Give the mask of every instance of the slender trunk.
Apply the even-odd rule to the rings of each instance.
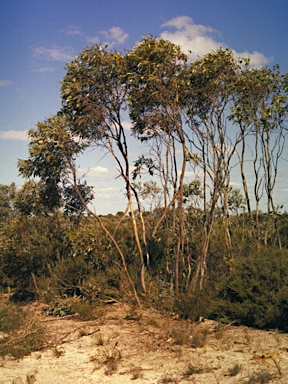
[[[245,174],[244,165],[245,159],[246,143],[246,139],[244,131],[244,130],[241,126],[241,141],[242,145],[240,163],[240,167],[242,182],[243,189],[245,198],[246,204],[247,209],[251,224],[252,224],[252,235],[255,240],[256,240],[256,236],[255,232],[253,215],[251,209],[250,201],[247,183]]]
[[[83,205],[88,213],[93,217],[96,219],[104,233],[106,234],[116,249],[121,259],[123,269],[127,279],[132,291],[137,304],[141,310],[142,306],[138,295],[134,284],[129,273],[126,262],[125,257],[113,235],[110,232],[105,226],[99,216],[91,210],[85,202],[79,189],[77,185],[76,175],[76,171],[74,167],[70,167],[73,175],[73,182],[74,188],[79,197],[80,200]]]
[[[132,224],[134,236],[138,250],[140,257],[141,267],[141,271],[140,275],[141,285],[144,292],[146,292],[145,275],[145,266],[143,253],[140,241],[139,239],[137,225],[135,216],[134,212],[133,207],[131,196],[128,199],[129,202],[128,202],[130,210]]]
[[[214,188],[213,193],[210,210],[204,230],[204,239],[201,248],[200,253],[196,261],[196,267],[194,275],[191,282],[189,290],[193,292],[199,284],[199,289],[202,291],[205,272],[206,271],[208,251],[209,247],[211,232],[213,227],[215,214],[215,210],[218,198],[219,190],[220,185],[219,184],[220,180],[218,179]]]
[[[255,157],[253,161],[253,165],[255,178],[254,189],[254,194],[256,203],[255,206],[255,236],[257,245],[257,249],[260,250],[261,246],[260,238],[259,217],[259,204],[261,196],[260,191],[262,181],[259,177],[260,168],[258,164],[258,137],[259,133],[260,132],[256,131],[255,146]]]
[[[125,167],[123,167],[115,153],[111,142],[108,143],[110,152],[113,156],[119,165],[120,171],[121,176],[125,179],[126,189],[126,195],[130,212],[131,214],[131,219],[134,237],[139,254],[140,258],[141,268],[140,276],[141,284],[143,291],[146,292],[145,275],[145,269],[144,258],[142,248],[140,243],[137,225],[134,212],[133,207],[131,192],[131,187],[129,169],[128,152],[126,140],[123,127],[119,123],[119,131],[117,137],[117,145],[120,152],[124,160]]]

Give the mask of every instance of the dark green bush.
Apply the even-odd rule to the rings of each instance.
[[[5,228],[0,244],[0,285],[3,290],[10,288],[13,294],[13,300],[17,302],[24,302],[34,300],[38,295],[40,286],[49,275],[49,265],[53,265],[59,257],[69,252],[69,246],[64,231],[64,224],[55,216],[53,217],[19,217],[11,221]]]
[[[235,321],[235,323],[265,329],[272,328],[276,328],[287,332],[288,328],[287,317],[288,319],[288,250],[282,250],[271,248],[260,251],[247,257],[240,257],[235,259],[230,272],[228,276],[224,277],[218,286],[217,295],[217,301],[213,310],[212,317],[226,321]]]
[[[203,290],[197,290],[194,292],[180,294],[175,301],[174,310],[181,318],[186,319],[190,319],[196,321],[201,317],[207,317],[209,314],[212,298],[213,293],[208,289],[208,285],[206,285]]]
[[[46,312],[46,314],[51,316],[58,317],[62,317],[76,313],[74,312],[72,308],[71,303],[69,303],[69,300],[67,300],[57,299],[50,303],[49,307]]]

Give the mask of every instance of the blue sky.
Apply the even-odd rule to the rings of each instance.
[[[190,49],[197,55],[201,55],[219,47],[227,47],[234,50],[237,54],[249,54],[253,63],[258,66],[279,64],[283,72],[287,71],[288,45],[288,0],[220,0],[140,0],[1,0],[0,25],[1,58],[0,67],[0,184],[9,184],[13,181],[20,185],[25,181],[18,177],[17,159],[28,157],[26,130],[36,127],[37,122],[53,115],[60,109],[59,83],[65,74],[64,65],[85,47],[97,43],[108,43],[110,47],[122,50],[130,48],[148,34],[167,39],[182,45],[183,49]],[[117,196],[123,195],[123,190],[116,184],[112,166],[103,154],[92,152],[89,157],[93,164],[94,177],[101,192],[99,198],[100,212],[123,210],[123,206]],[[282,196],[287,195],[287,175],[278,186]],[[288,197],[282,197],[283,201],[288,211]],[[89,160],[85,160],[81,166],[86,167]]]

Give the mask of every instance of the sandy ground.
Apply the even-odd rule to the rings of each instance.
[[[47,336],[47,347],[20,360],[8,356],[0,359],[0,384],[60,384],[113,383],[122,384],[131,382],[148,384],[183,383],[231,384],[236,383],[288,383],[288,334],[282,334],[275,331],[261,331],[244,327],[236,327],[232,325],[222,325],[209,320],[193,323],[163,316],[153,311],[136,311],[123,304],[118,303],[99,309],[94,320],[84,321],[77,315],[59,318],[44,315],[37,307],[36,313],[46,330]]]

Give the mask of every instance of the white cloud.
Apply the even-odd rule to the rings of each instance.
[[[95,37],[88,37],[86,38],[87,42],[91,43],[92,44],[98,44],[100,41],[98,36],[93,36]]]
[[[122,44],[126,41],[129,35],[123,31],[120,27],[116,27],[114,26],[109,29],[109,30],[99,32],[106,38],[109,45]]]
[[[72,57],[71,48],[69,47],[57,48],[53,48],[37,47],[33,50],[35,58],[36,57],[45,57],[52,60],[57,61],[65,62],[70,61]]]
[[[67,27],[68,28],[62,30],[63,33],[69,36],[83,36],[83,32],[82,32],[80,27],[75,25],[74,25]]]
[[[273,60],[273,57],[268,58],[263,54],[259,52],[255,51],[251,53],[247,52],[249,51],[240,52],[240,53],[233,50],[232,50],[235,56],[238,57],[245,57],[245,58],[249,57],[250,59],[250,65],[255,67],[258,68],[259,68],[268,64]]]
[[[0,87],[5,87],[10,85],[11,83],[11,81],[7,80],[0,80]]]
[[[24,141],[28,140],[28,131],[21,131],[10,130],[6,131],[0,131],[0,140],[19,140]]]
[[[220,37],[220,33],[216,30],[210,27],[199,24],[195,24],[192,19],[186,16],[181,16],[172,19],[160,26],[169,28],[161,33],[161,38],[171,41],[175,44],[180,45],[184,52],[192,52],[189,59],[194,60],[212,51],[215,51],[220,48],[229,48],[226,43],[216,38]],[[251,53],[247,52],[238,53],[234,49],[233,52],[237,57],[250,57],[250,64],[259,67],[265,65],[271,61],[271,58],[266,57],[261,53],[255,51]]]
[[[108,168],[101,166],[94,166],[96,167],[86,168],[79,168],[78,171],[80,177],[82,177],[97,178],[101,177],[102,178],[109,175],[110,172]]]
[[[89,173],[91,173],[93,175],[98,174],[109,173],[109,169],[105,167],[99,166],[97,166],[89,169]]]

